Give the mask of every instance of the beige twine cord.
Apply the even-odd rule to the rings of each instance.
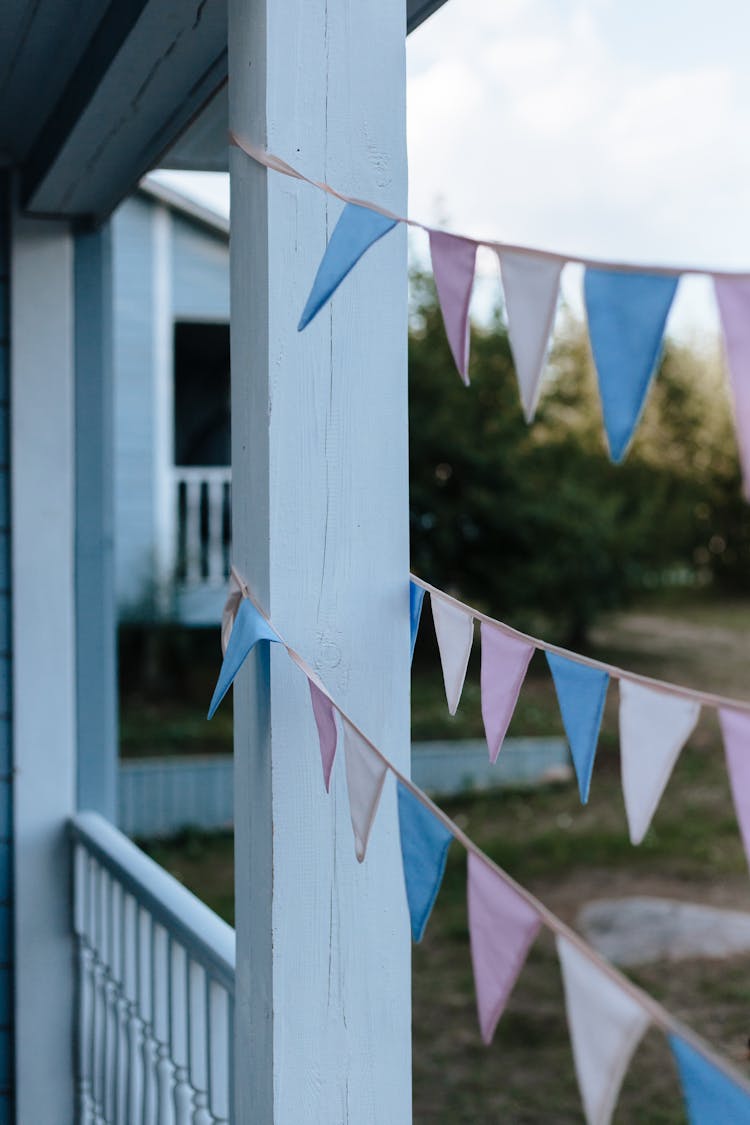
[[[652,997],[637,986],[597,952],[577,933],[484,853],[458,825],[417,786],[392,763],[338,704],[307,661],[284,640],[233,565],[231,573],[242,592],[276,634],[292,660],[308,678],[314,682],[339,714],[356,732],[400,783],[429,811],[433,814],[462,846],[481,860],[534,909],[550,931],[565,938],[645,1010],[654,1024],[667,1034],[674,1034],[690,1044],[750,1096],[750,1082],[725,1059],[719,1055],[698,1035],[670,1013]],[[462,608],[468,608],[420,580],[414,580],[426,590],[434,591]],[[474,615],[493,624],[499,624],[484,615],[478,613]],[[549,650],[567,654],[565,650],[547,646]],[[509,629],[511,633],[522,637],[525,635]]]

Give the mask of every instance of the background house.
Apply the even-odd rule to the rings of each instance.
[[[148,178],[117,211],[112,219],[115,530],[116,590],[119,617],[132,620],[175,619],[187,624],[214,624],[219,620],[228,572],[230,519],[229,228],[228,220]]]

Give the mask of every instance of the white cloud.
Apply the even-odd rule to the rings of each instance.
[[[610,0],[569,2],[550,0],[452,0],[410,39],[408,100],[411,214],[429,221],[446,215],[452,227],[463,232],[609,259],[750,268],[750,237],[745,187],[750,179],[750,93],[739,53],[731,52],[731,24],[717,32],[714,12],[663,0],[656,15],[646,0],[632,0],[627,24]],[[692,299],[690,308],[709,319],[714,315],[705,297]],[[731,0],[717,0],[726,18]]]

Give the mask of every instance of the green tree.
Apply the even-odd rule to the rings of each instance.
[[[721,510],[728,516],[738,477],[725,398],[716,406],[717,363],[711,367],[711,380],[699,378],[700,361],[684,348],[668,348],[638,436],[624,465],[613,466],[606,455],[598,398],[585,330],[568,314],[553,351],[547,383],[534,426],[527,427],[522,417],[503,312],[498,307],[489,323],[473,331],[470,389],[460,383],[449,351],[431,278],[417,275],[413,282],[410,341],[410,444],[412,565],[420,575],[518,624],[533,626],[541,615],[556,635],[580,646],[598,612],[623,604],[634,593],[673,580],[690,581],[717,570],[715,533],[706,531]],[[744,535],[745,552],[750,554],[750,523],[739,520],[732,541]]]

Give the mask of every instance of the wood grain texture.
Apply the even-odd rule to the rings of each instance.
[[[409,627],[405,233],[398,229],[374,247],[307,331],[298,336],[295,326],[340,206],[306,187],[266,173],[233,150],[231,239],[234,560],[289,641],[312,661],[335,697],[402,768],[408,769]],[[235,693],[237,956],[236,1123],[398,1125],[411,1121],[409,927],[404,900],[393,788],[388,783],[365,864],[356,864],[341,755],[335,766],[331,798],[325,796],[307,686],[282,652],[255,658],[241,674]],[[318,176],[397,209],[406,205],[404,0],[364,5],[354,0],[265,0],[252,6],[230,0],[230,128],[289,157]]]

